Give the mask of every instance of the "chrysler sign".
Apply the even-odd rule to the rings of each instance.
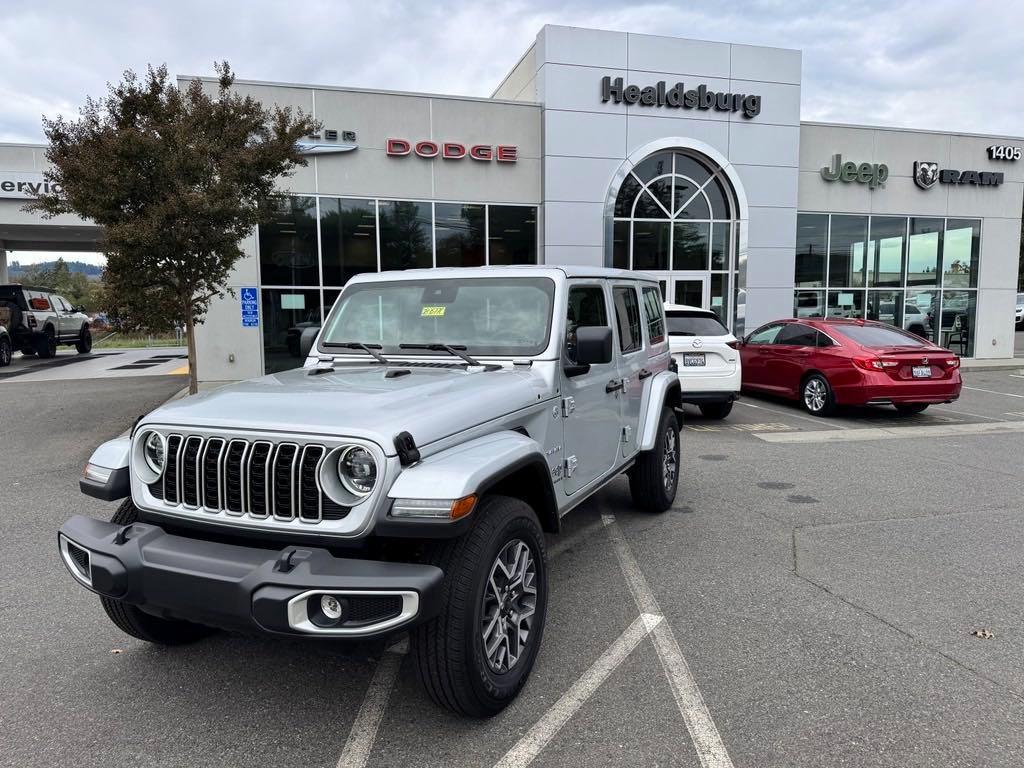
[[[41,173],[0,171],[0,198],[27,199],[34,199],[43,193],[60,192],[60,186],[45,181]]]

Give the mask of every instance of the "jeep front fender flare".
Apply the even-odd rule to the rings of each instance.
[[[95,468],[95,472],[83,474],[79,481],[80,491],[87,495],[107,501],[112,501],[128,497],[130,493],[130,471],[129,467],[131,446],[131,439],[128,435],[105,442],[96,448],[88,461],[86,469]],[[97,479],[105,473],[107,474],[106,480]]]
[[[667,406],[674,408],[681,406],[681,390],[678,377],[675,373],[665,370],[655,375],[645,392],[641,407],[641,424],[639,428],[638,450],[645,451],[653,449],[655,445],[662,409]]]

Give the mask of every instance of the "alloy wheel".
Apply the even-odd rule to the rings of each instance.
[[[809,411],[816,412],[820,411],[824,408],[827,397],[827,391],[825,383],[819,378],[812,378],[805,384],[804,391],[804,401]]]
[[[527,544],[520,539],[513,539],[502,548],[492,565],[484,592],[481,635],[488,664],[493,672],[503,674],[512,669],[522,656],[529,641],[537,604],[537,570],[533,554]]]
[[[675,486],[678,467],[677,436],[675,430],[670,427],[666,431],[664,437],[663,468],[663,479],[664,487],[667,493],[671,494]]]

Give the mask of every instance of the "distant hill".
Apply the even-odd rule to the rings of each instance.
[[[50,270],[55,267],[57,261],[42,262],[29,265],[22,265],[17,261],[12,261],[8,268],[10,280],[14,282],[20,281],[27,273],[34,271]],[[91,280],[99,280],[103,270],[103,266],[77,261],[64,260],[71,273],[81,273]]]

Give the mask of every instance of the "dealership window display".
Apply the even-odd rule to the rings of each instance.
[[[824,288],[828,290],[796,290],[794,294],[794,316],[864,318],[901,327],[966,356],[974,356],[974,328],[977,304],[977,281],[981,236],[981,221],[973,219],[804,213],[798,214],[795,283],[796,288]]]

